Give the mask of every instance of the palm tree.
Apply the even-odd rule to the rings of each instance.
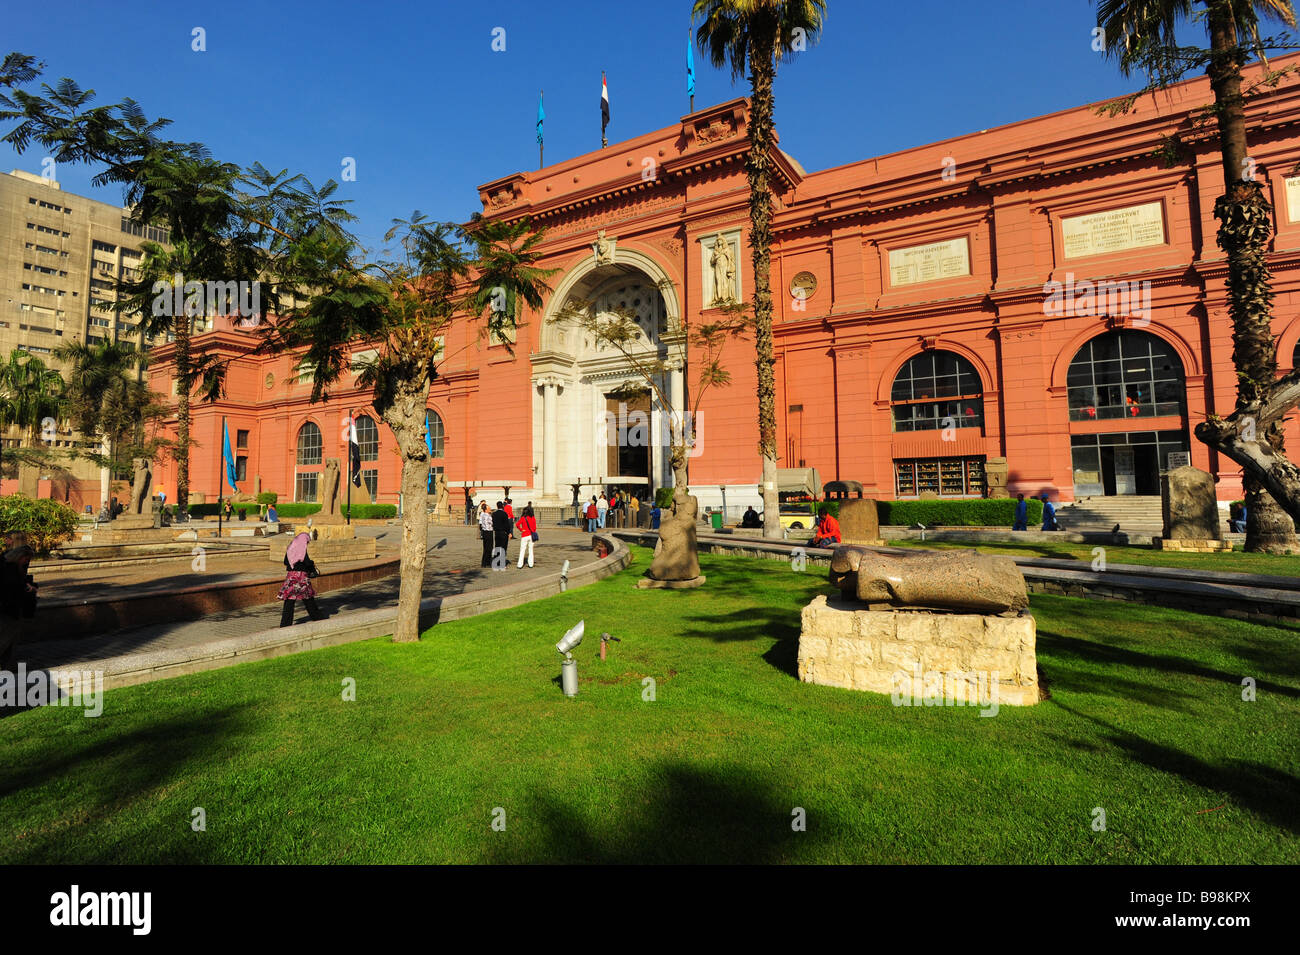
[[[764,537],[781,538],[777,482],[777,436],[770,272],[771,219],[770,165],[774,144],[773,86],[778,60],[788,59],[820,34],[825,15],[825,0],[695,0],[692,14],[704,16],[697,33],[697,43],[716,68],[730,65],[733,82],[745,75],[748,66],[751,85],[750,146],[746,163],[750,196],[750,240],[754,278],[753,306],[759,411],[759,449],[762,460],[762,483],[764,507]]]
[[[462,317],[487,318],[485,333],[496,332],[507,341],[524,305],[540,311],[549,272],[538,268],[540,233],[534,233],[526,220],[507,223],[476,218],[467,226],[428,222],[418,212],[409,220],[396,220],[384,241],[400,238],[398,259],[360,269],[353,263],[354,241],[348,236],[319,236],[321,269],[306,305],[289,309],[274,330],[273,347],[300,354],[298,366],[313,373],[312,401],[325,400],[331,387],[351,366],[356,345],[373,346],[375,356],[356,366],[356,386],[373,392],[372,406],[393,432],[402,461],[401,484],[404,503],[398,609],[393,641],[408,642],[419,640],[419,611],[427,552],[427,511],[428,449],[425,438],[430,391],[443,355],[442,340],[450,323]]]
[[[63,408],[63,379],[57,371],[47,367],[42,360],[21,349],[16,349],[10,353],[7,363],[0,365],[0,424],[19,427],[23,434],[23,442],[28,452],[20,456],[20,468],[32,467],[43,459],[37,441],[37,433],[48,419],[58,420]]]
[[[1238,377],[1237,410],[1260,400],[1277,378],[1276,348],[1271,328],[1271,277],[1266,257],[1271,230],[1271,208],[1253,174],[1248,156],[1242,69],[1252,53],[1262,54],[1265,43],[1258,34],[1261,21],[1273,20],[1294,29],[1297,17],[1290,0],[1098,0],[1097,23],[1104,32],[1107,55],[1115,58],[1126,76],[1139,69],[1151,75],[1153,88],[1165,86],[1202,61],[1210,78],[1227,194],[1217,200],[1214,214],[1220,221],[1218,244],[1228,257],[1229,310],[1233,321],[1233,358]],[[1247,518],[1246,550],[1282,553],[1294,549],[1297,543],[1289,517],[1249,471],[1244,478]],[[1211,43],[1208,51],[1178,46],[1176,32],[1182,25],[1195,25],[1201,13]],[[1280,457],[1285,449],[1280,421],[1271,421],[1257,435]],[[1204,430],[1198,426],[1196,434],[1204,440]]]
[[[66,413],[74,427],[85,436],[100,435],[102,452],[96,456],[101,467],[101,497],[107,499],[112,472],[122,470],[124,449],[129,452],[141,444],[143,423],[161,410],[149,387],[136,376],[137,361],[142,367],[146,359],[129,343],[109,342],[93,345],[75,339],[56,347],[54,356],[64,363]]]

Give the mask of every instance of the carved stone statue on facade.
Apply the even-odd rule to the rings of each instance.
[[[149,515],[153,513],[152,483],[151,461],[146,458],[133,458],[134,471],[130,506],[127,513],[134,515]]]
[[[735,301],[735,267],[730,242],[719,232],[714,238],[710,262],[713,274],[713,296],[712,305],[721,305]]]
[[[598,232],[596,241],[593,245],[597,265],[606,265],[613,264],[615,247],[617,242],[617,238],[607,238],[605,229]]]
[[[315,516],[315,523],[339,523],[343,521],[339,496],[341,473],[339,458],[326,458],[320,481],[320,493],[321,509]]]

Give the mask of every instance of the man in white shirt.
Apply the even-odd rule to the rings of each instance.
[[[604,529],[606,525],[606,517],[609,506],[608,500],[603,492],[602,492],[597,503],[598,519],[598,528]]]

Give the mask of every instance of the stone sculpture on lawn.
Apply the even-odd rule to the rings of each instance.
[[[637,587],[643,589],[652,588],[689,589],[701,586],[707,579],[700,574],[697,545],[696,524],[699,509],[698,500],[679,484],[675,489],[671,510],[661,521],[659,539],[651,566],[644,577],[638,581]]]

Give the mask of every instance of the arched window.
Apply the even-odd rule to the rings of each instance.
[[[444,457],[444,427],[442,419],[434,409],[426,409],[426,425],[432,450],[431,457],[437,459]]]
[[[379,430],[375,421],[367,415],[361,415],[355,421],[361,461],[378,461],[379,443]]]
[[[306,421],[298,431],[297,441],[294,500],[301,502],[316,502],[321,469],[323,445],[320,429],[314,422]]]
[[[297,438],[297,465],[318,465],[322,463],[322,452],[323,446],[322,437],[319,427],[311,421],[307,421],[299,430]]]
[[[1183,414],[1184,376],[1182,363],[1170,344],[1150,333],[1133,330],[1121,330],[1100,335],[1084,344],[1071,361],[1067,374],[1068,399],[1070,420],[1080,421],[1168,416]]]
[[[973,365],[960,355],[949,351],[935,350],[918,354],[905,363],[894,380],[891,393],[894,427],[895,432],[938,430],[947,427],[982,427],[982,383]]]

